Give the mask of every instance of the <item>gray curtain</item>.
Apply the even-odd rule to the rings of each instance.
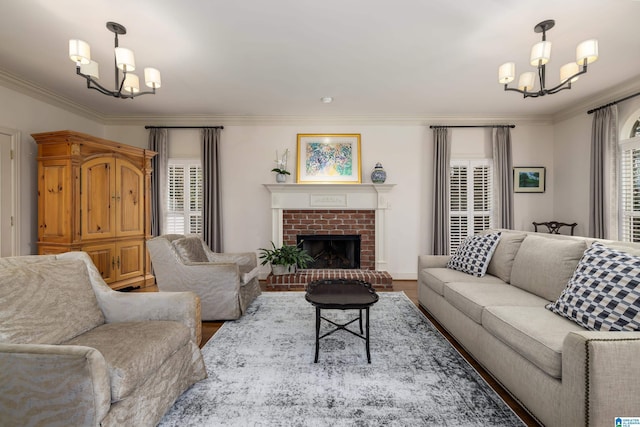
[[[203,134],[202,144],[203,208],[202,216],[203,224],[203,239],[213,252],[223,252],[222,243],[221,193],[220,172],[220,159],[219,155],[220,145],[220,128],[204,128],[202,132]]]
[[[449,225],[450,191],[449,182],[450,160],[450,146],[447,128],[434,128],[433,133],[434,144],[433,191],[434,196],[433,203],[433,228],[432,232],[433,238],[433,243],[432,250],[434,255],[446,255],[449,251]]]
[[[618,239],[618,219],[617,215],[618,201],[617,165],[619,148],[617,131],[618,123],[618,117],[617,106],[614,105],[594,111],[592,125],[591,148],[591,163],[589,215],[589,235],[595,238]]]
[[[510,127],[499,127],[495,129],[493,141],[494,185],[495,192],[494,197],[495,208],[494,211],[494,226],[507,229],[513,229],[514,225],[513,179],[512,147]]]
[[[168,157],[168,133],[166,129],[151,128],[149,135],[149,149],[158,153],[151,161],[152,170],[151,177],[151,235],[158,236],[164,233],[164,226],[167,197],[166,193],[167,185]]]

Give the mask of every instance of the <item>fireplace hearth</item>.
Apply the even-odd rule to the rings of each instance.
[[[307,266],[311,269],[360,269],[360,263],[361,241],[361,235],[297,235],[297,242],[298,246],[305,250],[310,254],[314,261]]]

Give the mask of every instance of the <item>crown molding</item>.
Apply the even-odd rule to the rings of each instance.
[[[588,111],[640,91],[640,75],[600,92],[596,95],[581,103],[569,109],[563,111],[553,116],[553,122],[556,123],[582,114],[586,115]]]
[[[107,125],[126,125],[187,126],[211,125],[232,126],[273,126],[296,125],[339,126],[343,125],[392,126],[427,126],[437,124],[485,125],[492,124],[548,125],[553,123],[552,116],[519,117],[515,116],[379,116],[252,116],[218,115],[159,116],[140,116],[111,116],[105,119]]]
[[[46,103],[94,121],[101,124],[105,124],[105,116],[78,104],[62,96],[32,82],[20,78],[4,70],[0,69],[0,85]]]

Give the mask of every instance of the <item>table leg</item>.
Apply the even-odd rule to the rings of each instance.
[[[363,332],[362,315],[362,309],[359,309],[359,321],[360,333],[362,336]]]
[[[319,349],[319,335],[320,331],[321,313],[320,314],[321,309],[318,307],[316,307],[316,330],[315,351],[315,356],[314,363],[318,363]]]
[[[369,307],[367,307],[366,310],[366,340],[365,338],[366,343],[366,347],[367,359],[369,364],[371,363],[370,346],[369,325]]]

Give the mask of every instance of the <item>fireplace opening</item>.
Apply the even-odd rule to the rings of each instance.
[[[314,260],[307,268],[314,269],[360,269],[360,263],[361,241],[361,235],[297,235],[297,242],[298,246],[307,251]]]

